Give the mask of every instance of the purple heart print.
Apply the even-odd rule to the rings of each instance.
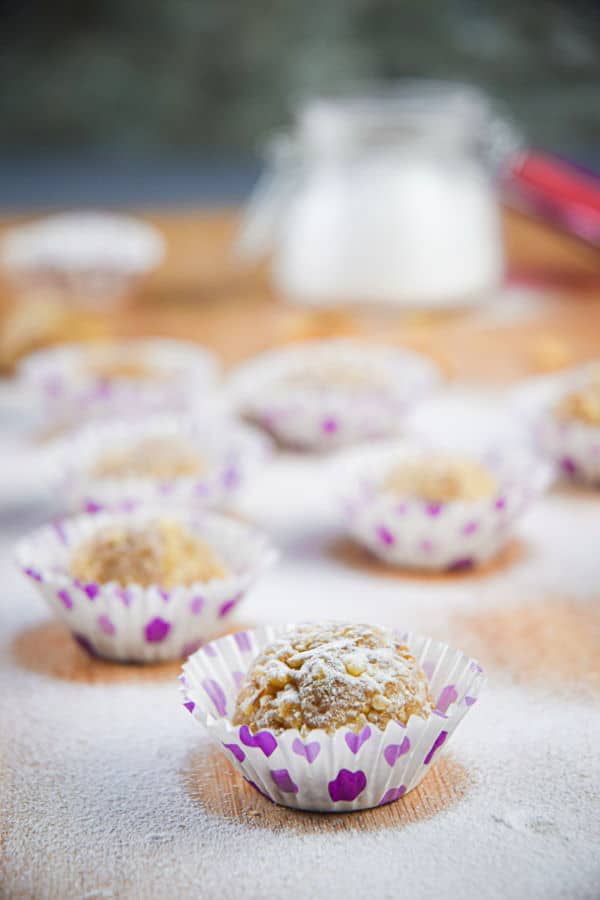
[[[367,724],[359,734],[352,732],[348,732],[345,736],[345,741],[352,753],[356,754],[362,746],[371,736],[371,729]]]
[[[236,744],[232,743],[224,743],[223,746],[230,751],[235,758],[241,763],[245,760],[246,756],[245,752]]]
[[[405,784],[398,787],[387,790],[378,805],[384,805],[395,801],[401,798],[405,794],[406,790]]]
[[[298,786],[292,779],[288,770],[286,769],[282,769],[280,770],[271,770],[270,773],[274,782],[281,792],[286,793],[291,793],[296,794],[299,790]]]
[[[441,731],[436,739],[433,744],[424,760],[424,765],[428,765],[431,761],[437,749],[443,745],[448,735],[448,731]]]
[[[254,735],[246,725],[240,727],[239,736],[242,743],[248,747],[259,748],[267,758],[274,752],[277,747],[277,742],[273,735],[267,731],[261,731]]]
[[[454,684],[444,686],[438,698],[436,705],[436,711],[445,715],[450,705],[458,699],[458,694]]]
[[[304,744],[299,738],[296,738],[291,746],[294,753],[305,758],[310,765],[317,757],[321,748],[319,742],[315,741]]]
[[[366,788],[367,780],[365,773],[360,770],[355,772],[345,769],[341,769],[338,773],[335,779],[328,783],[328,789],[332,802],[353,801]]]
[[[168,635],[171,629],[171,625],[160,617],[156,617],[146,624],[144,631],[147,643],[155,643],[163,641]]]
[[[218,714],[222,716],[226,716],[226,696],[221,686],[213,679],[207,678],[202,681],[202,686],[211,700]]]
[[[409,738],[405,737],[400,744],[391,744],[386,747],[384,751],[384,757],[386,761],[391,767],[394,766],[399,757],[407,753],[410,749],[411,744]]]

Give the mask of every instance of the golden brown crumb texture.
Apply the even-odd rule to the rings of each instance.
[[[226,577],[226,568],[211,548],[176,521],[166,519],[142,525],[109,524],[102,528],[91,538],[75,549],[70,564],[70,575],[83,582],[105,583],[116,582],[122,585],[137,584],[146,587],[155,584],[167,588]]]
[[[253,731],[268,728],[277,731],[293,728],[305,732],[312,729],[323,729],[331,733],[344,725],[358,731],[369,723],[383,729],[391,719],[405,724],[412,715],[427,717],[432,708],[427,679],[408,647],[395,638],[389,630],[362,624],[327,623],[302,625],[283,635],[264,648],[249,671],[239,694],[233,721],[237,725],[247,724]]]
[[[383,483],[383,489],[399,496],[416,497],[432,503],[442,503],[456,501],[470,502],[490,498],[497,488],[496,480],[490,471],[482,464],[474,460],[445,456],[426,456],[420,459],[403,461],[391,469]]]

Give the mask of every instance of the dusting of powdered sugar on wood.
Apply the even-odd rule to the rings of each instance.
[[[46,900],[196,898],[239,900],[322,897],[498,898],[580,898],[593,897],[600,877],[598,808],[600,712],[587,695],[563,694],[555,684],[514,684],[508,672],[492,671],[488,688],[453,738],[449,753],[472,776],[463,797],[443,811],[402,828],[362,831],[359,814],[344,818],[344,828],[302,831],[254,826],[247,820],[221,816],[202,800],[202,776],[192,792],[184,773],[205,746],[201,730],[181,706],[175,680],[89,683],[54,678],[25,668],[14,656],[10,646],[20,633],[47,618],[47,610],[11,565],[9,552],[16,525],[0,546],[3,593],[0,609],[0,817],[3,896]],[[600,518],[594,504],[555,492],[540,502],[524,520],[520,533],[531,549],[526,558],[488,579],[433,584],[364,575],[323,554],[324,540],[336,535],[335,515],[329,494],[330,464],[290,458],[276,465],[245,499],[245,512],[260,521],[289,556],[256,589],[242,613],[244,621],[286,621],[326,616],[370,620],[443,635],[456,614],[497,608],[510,593],[539,602],[548,592],[585,603],[597,600]]]

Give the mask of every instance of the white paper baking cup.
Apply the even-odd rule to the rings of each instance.
[[[0,259],[17,286],[28,288],[35,287],[92,306],[125,294],[135,282],[158,265],[164,256],[165,244],[160,232],[150,224],[129,216],[95,212],[72,212],[52,216],[13,228],[6,234],[0,246]]]
[[[140,504],[162,504],[195,507],[226,507],[272,453],[272,444],[266,436],[258,431],[219,416],[193,417],[154,416],[137,422],[100,422],[85,427],[57,444],[53,454],[59,479],[70,510],[90,512],[128,510]],[[93,466],[109,452],[137,445],[144,438],[165,438],[180,439],[190,446],[207,465],[206,472],[167,479],[144,477],[98,477],[93,474]]]
[[[565,419],[557,417],[554,411],[559,402],[566,394],[583,386],[589,378],[589,366],[587,365],[548,376],[528,380],[520,385],[514,393],[514,410],[528,426],[538,449],[557,469],[564,477],[593,485],[600,485],[600,428],[575,419]]]
[[[304,449],[325,450],[372,438],[399,434],[406,410],[438,382],[438,371],[431,361],[409,350],[345,339],[332,339],[285,346],[265,353],[240,366],[231,377],[229,387],[234,401],[241,413],[265,428],[284,444]],[[323,388],[285,382],[286,376],[326,362],[360,364],[382,377],[382,386],[342,388],[334,386]]]
[[[227,636],[211,643],[192,655],[184,665],[181,686],[185,706],[204,727],[245,779],[263,795],[274,802],[292,808],[325,812],[345,812],[375,807],[399,799],[418,785],[449,740],[459,723],[477,699],[486,679],[478,662],[442,643],[410,633],[394,632],[409,646],[428,677],[436,709],[426,720],[413,715],[405,726],[391,721],[384,730],[368,724],[359,734],[342,727],[332,734],[317,729],[302,735],[296,728],[276,733],[266,729],[253,734],[247,726],[234,726],[231,721],[241,683],[247,670],[261,649],[274,638],[297,626],[288,625],[276,627],[267,626]]]
[[[168,512],[169,518],[175,518],[212,547],[231,573],[225,578],[165,590],[159,585],[152,586],[82,583],[73,578],[68,571],[69,560],[74,548],[109,523],[142,524],[161,516],[160,510],[145,510],[125,514],[100,513],[96,516],[83,515],[65,519],[37,530],[19,542],[16,549],[16,560],[23,573],[31,579],[56,615],[72,632],[77,641],[92,654],[115,660],[145,662],[182,658],[223,630],[251,586],[276,557],[276,553],[262,534],[236,521],[213,513],[197,514],[188,511]]]
[[[523,448],[506,449],[484,455],[481,460],[494,474],[498,487],[492,496],[483,500],[467,502],[432,503],[382,490],[382,485],[392,464],[419,456],[422,451],[404,447],[394,448],[387,447],[381,454],[373,454],[364,465],[355,460],[348,468],[340,494],[344,526],[350,536],[377,556],[392,565],[407,569],[449,571],[467,570],[494,557],[512,536],[516,522],[534,499],[547,488],[552,479],[552,470],[547,464]]]
[[[131,355],[157,373],[156,379],[102,378],[85,369],[92,353],[102,352],[103,344],[83,343],[69,344],[36,352],[25,358],[18,369],[21,383],[43,410],[47,421],[52,425],[63,423],[76,427],[89,419],[123,416],[128,418],[160,412],[172,412],[201,406],[203,397],[210,398],[219,374],[219,366],[215,355],[199,345],[183,341],[158,338],[117,339],[106,342],[107,354],[127,360]]]
[[[537,441],[542,452],[557,465],[562,475],[569,478],[596,486],[600,486],[600,427],[594,426],[575,420],[560,420],[548,412],[539,421],[536,428]]]

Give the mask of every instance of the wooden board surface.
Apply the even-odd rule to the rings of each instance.
[[[508,266],[523,282],[552,290],[553,298],[532,320],[503,327],[501,340],[496,327],[488,326],[467,310],[432,313],[317,312],[286,306],[271,288],[265,265],[249,270],[237,265],[231,253],[238,217],[232,210],[209,213],[165,213],[146,216],[165,236],[169,252],[164,263],[136,296],[109,315],[98,315],[99,331],[119,335],[165,335],[201,341],[214,348],[228,365],[275,344],[296,339],[351,333],[410,346],[434,356],[451,377],[505,381],[552,367],[552,345],[564,348],[564,362],[572,363],[597,355],[600,350],[600,253],[586,245],[512,212],[505,213]],[[56,677],[91,683],[172,677],[178,666],[143,668],[116,666],[87,658],[60,625],[49,624],[22,635],[14,651],[21,663]],[[261,826],[284,827],[297,818],[294,814],[272,807],[250,789],[218,755],[198,759],[196,769],[187,774],[191,787],[219,816],[259,817]],[[468,777],[451,759],[427,778],[408,800],[365,815],[365,828],[397,825],[452,804],[464,790]],[[343,564],[354,566],[377,577],[385,567],[351,543],[340,543],[331,550]],[[524,551],[515,542],[496,561],[467,577],[482,578],[513,562]],[[301,828],[324,827],[324,821],[317,816],[303,816]],[[344,818],[333,818],[325,827],[345,829]],[[550,346],[550,364],[545,364],[544,347]],[[442,581],[453,576],[433,576]]]
[[[263,798],[245,782],[219,750],[204,746],[188,760],[181,775],[189,794],[205,812],[230,820],[238,819],[256,826],[275,830],[286,828],[309,833],[323,829],[327,832],[352,828],[368,830],[398,827],[430,817],[458,802],[468,787],[470,777],[463,767],[450,756],[434,767],[418,788],[401,803],[390,804],[376,810],[357,813],[350,816],[321,816],[317,814],[301,814],[278,807]],[[74,684],[100,685],[173,683],[179,675],[181,663],[177,662],[148,666],[118,664],[91,657],[82,650],[62,624],[50,621],[21,632],[11,646],[12,658],[24,669],[51,678]]]
[[[529,374],[579,362],[597,354],[600,319],[600,252],[578,241],[514,213],[506,212],[506,235],[508,270],[520,283],[550,290],[552,296],[531,316],[510,317],[502,324],[500,337],[498,323],[467,309],[432,312],[310,311],[284,304],[270,286],[266,265],[249,269],[235,262],[232,252],[238,217],[232,210],[206,213],[164,213],[145,216],[162,230],[169,249],[164,263],[141,288],[137,295],[107,314],[72,315],[64,329],[76,338],[82,334],[161,335],[196,340],[211,345],[228,365],[275,344],[304,338],[344,334],[353,334],[412,347],[435,357],[451,377],[506,382]],[[0,308],[9,309],[12,291],[5,283],[0,295]],[[12,223],[0,221],[0,233]]]
[[[206,214],[163,214],[147,217],[163,230],[170,250],[166,261],[135,298],[114,313],[98,316],[99,330],[122,335],[158,334],[199,340],[213,347],[229,365],[273,344],[304,337],[349,333],[396,342],[423,350],[438,360],[452,378],[502,383],[551,367],[547,359],[573,363],[600,354],[600,255],[590,248],[512,213],[507,215],[507,241],[510,269],[524,281],[553,286],[553,298],[541,299],[534,316],[498,327],[465,310],[435,314],[411,313],[390,315],[317,313],[286,307],[270,288],[265,270],[246,272],[233,265],[229,251],[237,219],[232,211]],[[334,817],[295,813],[271,805],[248,787],[222,755],[202,749],[188,756],[178,776],[197,813],[271,833],[292,832],[300,835],[399,830],[456,807],[475,787],[476,776],[449,754],[405,800],[374,811]],[[510,661],[526,672],[529,642],[536,644],[535,671],[556,670],[555,659],[561,653],[565,672],[587,672],[594,666],[594,642],[590,635],[597,633],[598,617],[587,610],[584,615],[565,596],[554,608],[557,614],[548,616],[546,596],[534,596],[539,608],[527,597],[523,601],[529,612],[516,620],[510,613],[457,615],[451,637],[467,650],[486,656],[500,671],[510,672]],[[20,630],[7,651],[16,669],[76,688],[81,685],[118,687],[156,681],[162,685],[172,682],[179,666],[143,667],[117,666],[88,658],[60,625],[43,621]],[[466,584],[472,592],[497,577],[511,578],[511,567],[534,565],[526,542],[514,542],[489,568],[471,575],[431,578],[431,586]],[[382,582],[390,579],[390,571],[343,541],[326,550],[328,559],[345,571]],[[429,581],[398,575],[398,584],[427,586]],[[494,636],[502,635],[502,654],[495,653]],[[52,862],[60,883],[60,859]]]

